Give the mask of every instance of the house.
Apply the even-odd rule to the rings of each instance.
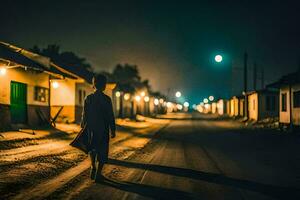
[[[300,126],[300,71],[294,73],[292,73],[282,77],[280,80],[272,84],[268,85],[268,87],[274,88],[278,88],[279,90],[279,122],[282,126],[284,124],[292,126]]]
[[[80,123],[85,97],[94,91],[92,87],[92,81],[93,73],[83,68],[72,68],[72,66],[65,66],[54,63],[51,59],[31,52],[4,42],[0,42],[1,51],[0,57],[8,66],[1,71],[8,73],[5,80],[3,75],[0,80],[1,88],[1,96],[0,104],[2,104],[1,113],[7,113],[8,109],[12,114],[2,120],[4,124],[17,123],[35,125],[39,123],[41,117],[48,121],[54,120],[57,122]],[[113,93],[114,83],[108,83],[105,92],[108,96],[112,97]],[[23,94],[17,97],[20,99],[14,100],[12,92],[16,92],[16,94]],[[14,106],[21,106],[23,108],[14,109]],[[14,105],[13,101],[18,101]],[[36,111],[37,109],[42,111]],[[38,112],[40,114],[34,114]]]
[[[268,118],[278,117],[278,107],[279,103],[278,98],[278,91],[276,91],[268,89],[265,89],[261,90],[255,91],[247,93],[248,99],[248,116],[250,120],[258,121],[263,119]]]
[[[223,115],[226,114],[226,108],[227,102],[223,99],[219,99],[217,102],[217,112],[219,115]]]
[[[52,78],[61,79],[66,77],[71,78],[76,78],[52,66],[50,60],[47,58],[30,52],[15,46],[0,41],[0,86],[0,128],[10,128],[12,124],[18,124],[34,126],[44,123],[50,119],[50,82]],[[34,56],[34,60],[30,59]]]

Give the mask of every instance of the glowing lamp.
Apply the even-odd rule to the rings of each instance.
[[[175,95],[177,98],[181,97],[181,92],[177,91],[175,94]]]
[[[5,69],[7,68],[1,67],[0,70],[0,75],[5,75],[7,70]]]
[[[222,58],[223,59],[221,55],[216,55],[215,57],[215,61],[219,63],[222,62]]]
[[[208,103],[208,99],[206,97],[203,101],[205,104]]]
[[[177,104],[176,106],[178,110],[182,110],[183,106],[181,104]]]
[[[189,103],[188,102],[184,102],[184,107],[189,107]]]
[[[172,107],[172,103],[171,102],[167,102],[167,107],[170,108]]]
[[[158,105],[159,104],[159,100],[157,99],[158,98],[154,99],[154,105]]]
[[[163,104],[164,103],[164,99],[161,98],[159,101],[159,103]]]
[[[141,98],[138,94],[136,97],[135,95],[135,99],[138,103],[141,99]]]
[[[212,101],[214,100],[214,96],[209,96],[209,100]]]
[[[149,102],[150,98],[147,96],[145,96],[144,99],[145,102]]]
[[[143,90],[143,93],[142,91],[140,95],[143,97],[145,96],[145,92]]]
[[[52,86],[55,90],[56,89],[59,87],[59,83],[57,81],[53,81],[55,82],[52,82]]]
[[[130,96],[129,92],[128,94],[127,92],[124,96],[124,100],[129,100]]]
[[[116,97],[120,97],[121,95],[121,94],[118,90],[115,94]]]

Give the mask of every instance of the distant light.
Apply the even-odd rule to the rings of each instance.
[[[210,108],[210,104],[205,104],[205,108],[208,109]]]
[[[202,102],[198,105],[203,106],[204,106],[204,102]]]
[[[182,110],[183,106],[181,104],[177,104],[176,106],[178,110]]]
[[[160,98],[162,99],[159,99],[159,103],[163,104],[164,103],[164,99]]]
[[[208,103],[209,100],[206,98],[202,101],[205,103]]]
[[[222,62],[222,58],[223,59],[221,55],[216,55],[215,57],[215,61],[219,63]]]
[[[59,83],[57,81],[53,81],[55,82],[52,82],[52,86],[55,90],[56,89],[59,87]]]
[[[188,102],[184,102],[184,107],[189,107],[189,103]]]
[[[172,107],[172,103],[171,102],[167,102],[167,107],[170,108]]]
[[[143,97],[146,95],[144,91],[139,94]]]
[[[195,104],[193,104],[192,107],[195,111],[197,109],[197,105]]]
[[[141,98],[138,94],[136,97],[135,95],[135,99],[138,103],[141,99]]]
[[[0,69],[0,73],[1,75],[5,75],[7,71],[6,68],[2,67]]]
[[[175,94],[175,95],[177,98],[181,97],[181,92],[177,91]]]
[[[147,96],[145,96],[144,99],[145,102],[149,102],[150,98]]]
[[[116,97],[120,97],[121,95],[121,94],[118,90],[115,94]]]
[[[212,101],[214,100],[214,96],[209,96],[209,100]]]
[[[130,94],[128,93],[127,92],[124,96],[124,100],[129,100],[130,98]]]
[[[156,97],[154,100],[154,104],[157,105],[159,104],[159,101]]]

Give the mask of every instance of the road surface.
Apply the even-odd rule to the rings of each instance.
[[[291,135],[274,130],[269,130],[246,128],[239,122],[211,117],[203,117],[185,120],[180,115],[180,119],[173,120],[165,127],[161,129],[155,134],[134,134],[126,144],[136,144],[140,141],[147,140],[129,156],[112,156],[104,171],[106,178],[102,183],[95,183],[89,180],[87,166],[89,161],[81,168],[82,163],[70,168],[68,173],[64,172],[60,176],[23,191],[21,195],[14,196],[15,199],[24,199],[24,192],[30,200],[30,196],[39,199],[155,199],[290,199],[300,199],[300,140],[299,135]],[[120,145],[124,147],[124,143],[116,143]],[[57,181],[65,183],[59,185]],[[75,173],[80,169],[81,173]],[[67,177],[73,177],[70,181]]]

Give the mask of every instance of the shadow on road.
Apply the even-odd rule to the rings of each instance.
[[[154,186],[136,183],[126,182],[122,182],[106,178],[101,182],[98,184],[101,184],[106,185],[112,187],[125,191],[135,193],[144,196],[156,199],[191,199],[192,195],[189,193],[182,191],[171,189]]]
[[[269,185],[257,182],[246,180],[244,180],[227,177],[221,174],[218,174],[193,170],[191,169],[187,169],[175,167],[164,166],[152,164],[147,164],[131,162],[113,159],[109,159],[108,163],[113,165],[117,165],[132,168],[136,168],[153,171],[166,174],[183,177],[219,184],[241,189],[247,190],[260,193],[274,198],[281,199],[300,199],[300,188],[294,188]],[[151,192],[150,188],[144,188],[145,192]],[[159,188],[155,188],[153,189],[159,190]],[[133,189],[139,190],[140,189],[132,188]],[[131,184],[131,187],[135,186]],[[171,192],[170,190],[166,192]]]

